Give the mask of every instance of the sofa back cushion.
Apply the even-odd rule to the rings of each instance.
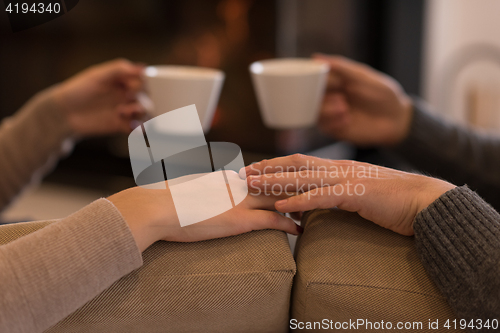
[[[391,322],[392,329],[398,331],[396,326],[398,322],[408,323],[413,327],[421,322],[423,327],[413,331],[428,331],[429,322],[439,321],[440,330],[447,319],[454,320],[455,316],[444,298],[429,277],[419,259],[414,246],[413,238],[400,235],[361,218],[358,214],[333,209],[312,211],[302,220],[306,230],[296,243],[297,275],[293,286],[292,318],[299,322],[320,322],[324,319],[328,319],[329,325],[359,320],[370,321],[373,325],[359,326],[360,331],[383,331],[376,322]]]
[[[47,331],[51,333],[88,332],[163,332],[232,332],[288,332],[290,294],[295,270],[295,264],[284,232],[272,230],[263,230],[221,239],[192,243],[157,242],[143,253],[144,265],[139,269],[125,276],[95,298]],[[30,222],[0,226],[0,245],[37,230],[51,222]]]

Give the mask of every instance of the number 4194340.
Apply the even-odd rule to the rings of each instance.
[[[484,321],[480,319],[473,319],[469,321],[462,319],[458,320],[456,319],[452,320],[448,319],[443,326],[448,329],[459,329],[457,328],[464,329],[468,328],[471,329],[490,329],[495,330],[499,328],[499,324],[497,319],[488,320]]]
[[[18,14],[19,13],[37,13],[41,14],[46,13],[58,13],[61,11],[61,7],[60,3],[51,3],[47,4],[41,3],[35,3],[31,4],[25,3],[14,3],[16,4],[9,3],[6,8],[6,12]]]

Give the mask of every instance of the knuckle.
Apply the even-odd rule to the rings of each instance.
[[[114,64],[119,68],[125,70],[129,69],[131,67],[132,63],[128,60],[124,58],[117,58],[116,60],[115,58]]]
[[[130,62],[126,59],[122,57],[115,59],[115,61],[117,64],[124,65],[128,65]]]
[[[269,215],[267,219],[267,225],[272,228],[276,228],[280,223],[280,217],[281,217],[278,213],[272,212],[272,214],[269,214]]]
[[[295,197],[293,201],[294,201],[294,205],[298,205],[301,206],[308,202],[310,197],[314,196],[314,195],[313,191],[308,191],[310,192],[302,193],[302,194]]]
[[[299,170],[298,173],[299,177],[303,178],[307,178],[309,177],[311,173],[310,170]]]
[[[308,196],[310,196],[312,198],[320,196],[321,192],[321,189],[319,187],[315,187],[310,191],[308,192]],[[309,201],[307,196],[303,196],[305,197],[301,198],[303,202]]]
[[[266,169],[266,168],[269,164],[269,160],[267,159],[265,159],[261,161],[256,164],[256,166],[260,171],[261,169],[261,171]]]
[[[291,155],[291,161],[296,164],[302,163],[306,157],[305,155],[298,153],[296,154]]]

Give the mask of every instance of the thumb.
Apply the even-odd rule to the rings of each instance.
[[[115,78],[122,78],[126,79],[131,78],[135,78],[140,79],[145,67],[143,64],[136,64],[126,59],[116,59],[103,64],[103,73],[106,73],[108,77]]]
[[[276,212],[260,210],[251,212],[252,216],[251,219],[253,222],[252,230],[256,230],[271,229],[280,230],[292,234],[297,235],[301,232],[301,228],[297,226],[293,220],[277,213]]]
[[[107,72],[107,77],[112,81],[117,81],[124,85],[129,91],[132,96],[130,99],[136,98],[135,94],[142,89],[144,84],[143,80],[142,75],[144,71],[145,65],[140,63],[134,63],[126,59],[117,59],[108,63]]]
[[[355,81],[359,79],[367,66],[363,64],[357,62],[345,57],[337,55],[327,55],[318,53],[313,55],[313,58],[319,60],[326,62],[330,68],[330,76],[336,78],[337,81]],[[330,81],[332,80],[330,77]]]

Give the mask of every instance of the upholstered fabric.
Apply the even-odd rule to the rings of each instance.
[[[50,333],[89,332],[177,332],[288,332],[290,294],[296,267],[285,234],[279,231],[263,230],[227,238],[194,243],[180,243],[158,242],[143,253],[144,266],[119,280],[97,297],[46,332]],[[2,226],[0,234],[0,244],[4,244],[21,236],[46,226],[48,222],[32,222]]]
[[[422,322],[424,332],[428,327],[429,319],[433,322],[438,319],[442,329],[446,319],[456,319],[445,299],[428,276],[421,263],[415,250],[413,238],[399,235],[363,219],[358,214],[335,210],[319,210],[308,213],[303,220],[304,232],[297,242],[296,249],[297,274],[295,278],[292,297],[292,308],[291,317],[299,322],[321,322],[324,318],[336,322],[346,322],[362,319],[374,322],[389,321],[395,326],[399,322]],[[361,331],[371,332],[370,326],[365,326]],[[443,330],[449,332],[454,330]]]
[[[141,267],[143,260],[132,233],[120,213],[112,203],[105,199],[99,199],[67,217],[48,225],[37,231],[0,246],[0,332],[19,333],[40,333],[55,325],[101,293],[122,277]],[[28,222],[17,225],[0,227],[0,234],[12,235],[16,228],[19,232],[24,228],[34,228]]]

